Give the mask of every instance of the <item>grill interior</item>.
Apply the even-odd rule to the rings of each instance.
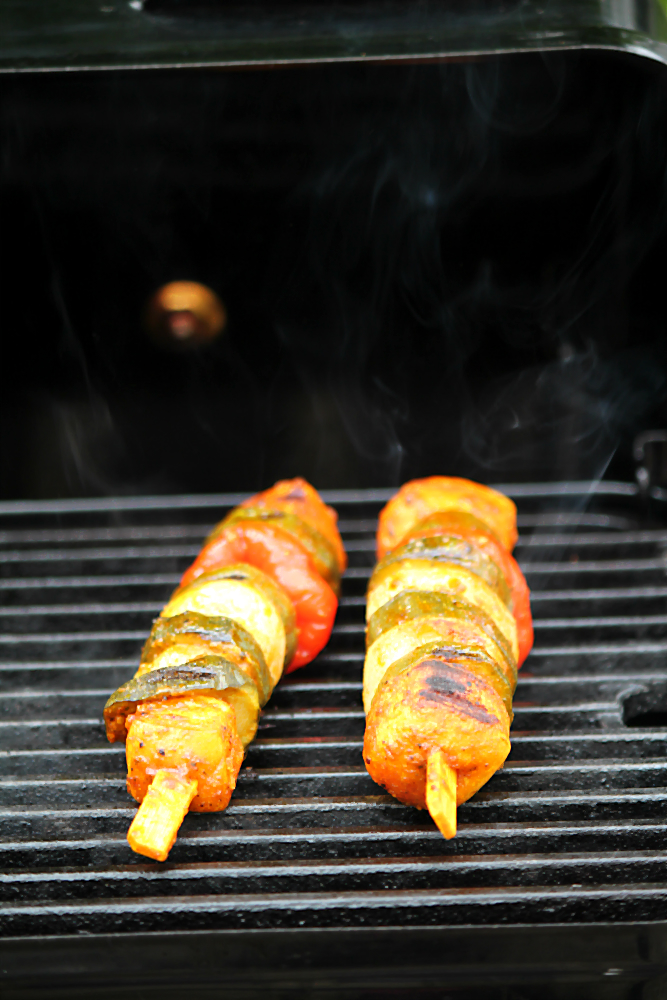
[[[459,813],[459,835],[444,842],[427,814],[400,805],[372,783],[360,759],[364,720],[360,704],[365,586],[372,566],[377,511],[391,491],[342,492],[325,495],[337,506],[350,561],[332,642],[314,664],[281,682],[266,710],[226,813],[188,816],[167,865],[145,863],[130,851],[124,836],[135,809],[124,788],[124,748],[106,744],[100,714],[109,692],[132,674],[148,628],[212,525],[240,496],[8,503],[0,506],[0,686],[0,865],[0,928],[6,940],[1,949],[4,982],[27,988],[39,971],[25,957],[104,935],[167,932],[234,931],[245,942],[261,932],[307,931],[329,941],[326,929],[420,927],[427,936],[439,928],[476,930],[503,925],[614,924],[663,920],[667,903],[665,823],[667,800],[667,530],[646,524],[633,485],[607,483],[512,487],[522,533],[516,553],[532,588],[536,646],[519,677],[510,761]],[[647,974],[650,948],[645,943],[632,970],[599,968],[614,997]]]
[[[426,66],[322,66],[292,71],[27,74],[0,78],[0,202],[4,230],[3,363],[9,372],[0,401],[0,499],[252,491],[292,470],[327,488],[386,486],[444,467],[471,479],[547,480],[632,479],[632,438],[646,428],[667,426],[663,277],[667,248],[666,78],[655,63],[607,52],[582,51]],[[219,293],[229,312],[229,329],[211,346],[184,353],[161,350],[142,329],[145,303],[161,284],[178,278],[203,282]],[[431,1],[419,16],[432,17]]]

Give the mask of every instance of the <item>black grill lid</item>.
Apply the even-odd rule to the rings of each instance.
[[[0,8],[0,72],[109,69],[177,68],[199,66],[274,66],[329,62],[422,60],[562,49],[597,48],[624,51],[667,62],[667,19],[659,0],[430,0],[425,2],[392,0],[273,0],[164,0],[110,0],[94,4],[76,0],[4,0]]]
[[[9,503],[0,504],[0,970],[7,988],[92,988],[108,981],[151,984],[228,982],[265,996],[288,995],[321,974],[338,989],[348,972],[364,998],[395,969],[391,988],[429,997],[445,967],[453,982],[505,977],[529,966],[548,992],[567,975],[631,987],[667,970],[660,936],[667,909],[667,530],[641,524],[634,485],[554,484],[508,488],[520,505],[518,555],[532,589],[537,645],[519,676],[510,762],[459,814],[459,834],[445,843],[426,813],[403,807],[372,783],[360,759],[364,720],[360,704],[365,584],[372,568],[376,511],[390,491],[327,494],[337,504],[350,562],[332,642],[314,664],[283,681],[269,704],[226,813],[188,816],[167,865],[149,864],[131,852],[124,838],[135,807],[125,791],[123,747],[106,743],[100,714],[109,691],[131,675],[150,625],[211,525],[238,496]]]

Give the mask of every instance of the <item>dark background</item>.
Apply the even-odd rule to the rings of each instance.
[[[283,476],[304,475],[320,487],[381,486],[432,473],[461,474],[488,481],[632,477],[631,442],[638,429],[667,425],[667,359],[665,344],[667,70],[638,59],[599,52],[506,57],[463,64],[408,66],[339,66],[262,71],[148,71],[5,77],[0,82],[0,316],[2,383],[0,406],[0,495],[6,498],[138,493],[253,490]],[[218,291],[230,314],[227,332],[210,347],[175,354],[155,346],[141,326],[145,301],[158,286],[174,279],[200,280]]]

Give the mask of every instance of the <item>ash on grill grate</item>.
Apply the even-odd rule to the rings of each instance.
[[[652,690],[667,691],[667,530],[643,530],[637,524],[633,487],[606,486],[591,499],[588,488],[564,485],[517,489],[522,534],[516,553],[532,589],[537,643],[519,678],[510,762],[460,812],[457,839],[445,843],[427,814],[403,807],[372,783],[360,759],[364,720],[360,702],[365,584],[374,561],[374,530],[383,492],[329,495],[339,506],[342,532],[351,557],[332,643],[314,664],[281,683],[263,716],[258,738],[250,748],[231,806],[222,814],[188,815],[168,865],[145,864],[129,850],[124,836],[135,807],[124,789],[124,748],[106,744],[100,713],[108,693],[130,675],[149,627],[212,522],[223,514],[226,498],[3,505],[0,527],[0,923],[3,936],[197,929],[544,923],[662,919],[667,909],[665,818],[667,814],[667,728],[625,724],[623,702]]]

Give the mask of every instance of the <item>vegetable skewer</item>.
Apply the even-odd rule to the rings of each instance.
[[[336,523],[336,514],[303,479],[281,482],[232,511],[215,530],[154,624],[134,678],[114,692],[104,709],[108,740],[126,742],[128,790],[141,805],[127,835],[132,850],[157,860],[166,860],[187,811],[217,811],[227,808],[246,749],[256,733],[260,712],[284,671],[308,664],[328,641],[337,607],[337,589],[346,562]]]
[[[363,756],[371,777],[403,802],[427,809],[446,839],[456,835],[456,807],[469,798],[501,767],[510,749],[509,732],[517,670],[531,649],[533,636],[528,587],[510,551],[516,539],[516,512],[512,501],[487,487],[460,479],[433,477],[405,484],[380,513],[378,533],[379,562],[369,582],[367,598],[367,651],[364,669],[364,706],[367,716]]]

